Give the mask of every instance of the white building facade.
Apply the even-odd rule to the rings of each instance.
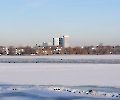
[[[58,46],[59,44],[59,38],[53,38],[53,46]]]
[[[63,48],[68,48],[69,46],[69,36],[63,36]]]
[[[69,46],[69,36],[65,35],[65,36],[58,38],[53,38],[53,44],[54,46],[58,46],[58,45],[64,48],[70,47]]]

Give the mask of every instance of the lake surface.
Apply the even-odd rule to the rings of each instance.
[[[111,100],[120,99],[119,97],[120,89],[120,80],[119,75],[120,77],[119,69],[120,71],[120,65],[115,63],[113,64],[109,63],[105,64],[93,63],[45,63],[16,63],[12,62],[10,63],[0,63],[0,84],[1,82],[0,89],[0,100]],[[62,59],[63,61],[67,59],[71,60],[72,59],[78,60],[83,59],[91,60],[96,60],[104,59],[104,61],[109,60],[109,61],[114,59],[116,61],[120,60],[120,55],[110,55],[102,56],[104,55],[89,56],[91,55],[85,56],[72,56],[74,55],[70,56],[66,55],[68,56],[43,56],[37,57],[35,56],[31,57],[25,56],[1,56],[0,59],[5,60],[5,59],[9,59],[13,61],[19,61],[20,59],[24,59],[28,60],[32,59],[36,60],[40,59],[55,60],[57,61]],[[58,87],[67,89],[63,92],[55,91],[53,89],[54,87]],[[93,93],[86,94],[87,90],[88,92],[89,90],[93,90],[96,94],[96,95],[91,94]],[[17,92],[9,89],[15,88],[13,87],[18,88],[20,89]],[[84,91],[82,90],[86,91],[82,94],[79,94],[78,91]],[[66,90],[75,91],[76,91],[76,93],[70,92]],[[48,92],[48,91],[50,87],[52,88],[52,91]]]
[[[0,59],[0,63],[73,63],[77,64],[75,63],[84,64],[120,64],[120,56],[118,55],[65,55],[67,56],[63,55],[59,56],[58,55],[54,56],[56,55],[53,55],[49,56],[1,56]]]

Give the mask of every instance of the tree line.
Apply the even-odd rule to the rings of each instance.
[[[68,54],[70,55],[71,54],[88,55],[99,55],[114,54],[120,54],[120,46],[86,46],[82,47],[78,46],[74,47],[63,48],[59,46],[50,46],[44,47],[40,46],[42,47],[38,46],[40,47],[34,46],[36,47],[26,46],[24,47],[20,46],[16,48],[17,47],[11,46],[8,47],[0,46],[0,54],[3,55],[52,55],[59,54],[63,55]]]

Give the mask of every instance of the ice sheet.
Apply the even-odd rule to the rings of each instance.
[[[120,59],[120,55],[81,55],[77,54],[79,55],[50,55],[36,56],[0,56],[0,58],[50,58],[63,59]]]
[[[16,64],[11,64],[13,63],[7,64],[1,64],[0,62],[0,78],[1,82],[7,83],[18,84],[30,84],[49,85],[79,85],[91,85],[110,86],[120,86],[120,77],[119,79],[120,74],[119,69],[120,71],[120,65],[118,64],[113,64],[115,65],[109,64],[44,64],[40,63],[34,64],[35,63],[29,64],[22,64],[24,63]]]

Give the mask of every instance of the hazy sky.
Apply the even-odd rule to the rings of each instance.
[[[59,37],[65,35],[69,35],[70,37],[70,44],[71,46],[75,46],[96,45],[100,43],[101,42],[106,45],[120,45],[120,0],[0,0],[0,45],[12,45],[17,46],[15,45],[23,44],[24,46],[29,45],[42,44],[42,42],[51,42],[52,44],[52,38],[55,37]]]

